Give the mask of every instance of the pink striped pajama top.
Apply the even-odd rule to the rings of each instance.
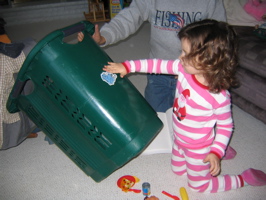
[[[129,72],[141,72],[159,74],[167,74],[178,75],[177,85],[175,99],[173,107],[173,128],[175,135],[175,143],[180,146],[190,149],[200,149],[209,146],[211,147],[211,152],[215,154],[220,158],[224,156],[226,148],[229,142],[232,133],[233,125],[231,114],[231,108],[230,95],[228,91],[223,91],[217,94],[211,93],[209,92],[208,88],[197,81],[194,75],[188,74],[185,72],[179,60],[146,59],[146,60],[127,61],[123,63]]]

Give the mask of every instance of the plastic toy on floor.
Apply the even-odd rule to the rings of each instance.
[[[129,192],[131,191],[136,193],[140,193],[142,191],[139,189],[131,189],[135,184],[136,183],[140,181],[140,179],[134,176],[129,175],[125,175],[118,179],[117,184],[118,187],[122,189],[123,192]]]
[[[155,196],[151,196],[149,197],[145,197],[144,200],[158,200],[160,199]]]
[[[148,182],[144,182],[142,185],[142,191],[144,196],[149,196],[151,192],[150,191],[150,184]]]
[[[181,199],[184,200],[189,200],[189,199],[186,189],[183,187],[181,187],[180,190]]]
[[[163,194],[175,200],[180,200],[180,198],[174,195],[172,195],[169,193],[165,191],[162,191]]]

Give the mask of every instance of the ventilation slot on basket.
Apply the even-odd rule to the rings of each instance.
[[[49,135],[49,138],[53,139],[58,146],[70,157],[72,158],[72,159],[81,169],[86,170],[87,168],[87,166],[85,162],[79,157],[77,155],[73,150],[72,148],[68,146],[60,136],[54,130],[38,113],[33,107],[31,104],[30,106],[28,106],[26,110],[29,115],[33,120],[45,133]]]
[[[97,127],[92,125],[91,121],[82,113],[80,111],[78,108],[74,108],[76,109],[71,113],[71,115],[77,122],[82,129],[86,132],[88,132],[88,134],[99,146],[105,150],[110,147],[111,143],[112,144],[104,135],[101,131],[99,131]]]
[[[33,120],[38,122],[36,123],[40,128],[45,126],[46,121],[40,116],[34,108],[33,108],[31,105],[27,107],[27,113],[32,117],[30,118],[35,119]]]
[[[85,161],[84,163],[79,157],[77,157],[74,159],[77,164],[82,168],[85,169],[86,167]]]
[[[84,161],[80,159],[80,156],[79,158],[73,150],[72,149],[69,153],[69,155],[75,163],[83,169],[86,169],[86,165],[87,166],[85,162]]]
[[[54,132],[54,131],[47,123],[46,126],[44,128],[45,132],[49,134],[51,138],[52,136],[53,138]]]
[[[29,115],[33,117],[33,118],[38,120],[39,122],[39,115],[34,108],[30,105],[30,106],[27,107],[27,111]]]
[[[70,115],[84,131],[84,133],[88,133],[88,136],[95,142],[103,149],[105,150],[109,148],[112,144],[102,132],[98,130],[98,128],[91,123],[91,122],[70,99],[67,95],[64,94],[62,90],[57,87],[55,83],[49,76],[45,76],[42,83],[43,85],[61,105]]]
[[[56,87],[55,89],[55,84],[52,83],[54,83],[52,79],[48,76],[46,76],[43,81],[42,83],[45,88],[52,94],[58,89]]]
[[[93,126],[92,126],[90,130],[88,131],[88,135],[92,137],[97,144],[98,142],[98,146],[99,145],[104,149],[106,149],[110,147],[112,143],[100,132],[99,132],[97,127]]]
[[[62,140],[60,140],[59,145],[66,151],[70,150],[69,149],[69,146]]]

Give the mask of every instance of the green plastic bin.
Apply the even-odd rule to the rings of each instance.
[[[141,153],[157,134],[163,125],[155,112],[129,80],[118,76],[114,83],[109,83],[108,80],[114,78],[112,74],[107,75],[101,70],[108,61],[112,61],[109,57],[94,41],[91,36],[94,32],[94,25],[87,21],[83,21],[66,28],[52,32],[37,44],[27,57],[19,73],[16,81],[8,100],[7,107],[8,111],[12,113],[20,111],[25,112],[32,121],[78,166],[89,176],[97,182],[99,182],[108,176],[113,172]],[[68,44],[63,41],[65,37],[80,31],[89,32],[85,36],[82,42],[75,44]],[[23,88],[29,83],[34,84],[34,89],[30,94],[22,95]]]

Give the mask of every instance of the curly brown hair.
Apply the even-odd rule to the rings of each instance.
[[[230,27],[227,23],[223,22],[219,22],[215,20],[206,19],[206,20],[199,21],[188,25],[182,29],[178,34],[180,40],[186,39],[190,42],[191,46],[190,51],[184,58],[185,62],[190,62],[193,66],[197,66],[196,68],[203,71],[203,74],[208,84],[209,91],[213,93],[218,93],[229,88],[237,85],[237,80],[235,76],[236,68],[238,64],[238,60],[237,53],[238,50],[237,45],[237,40],[236,35],[232,27]]]

